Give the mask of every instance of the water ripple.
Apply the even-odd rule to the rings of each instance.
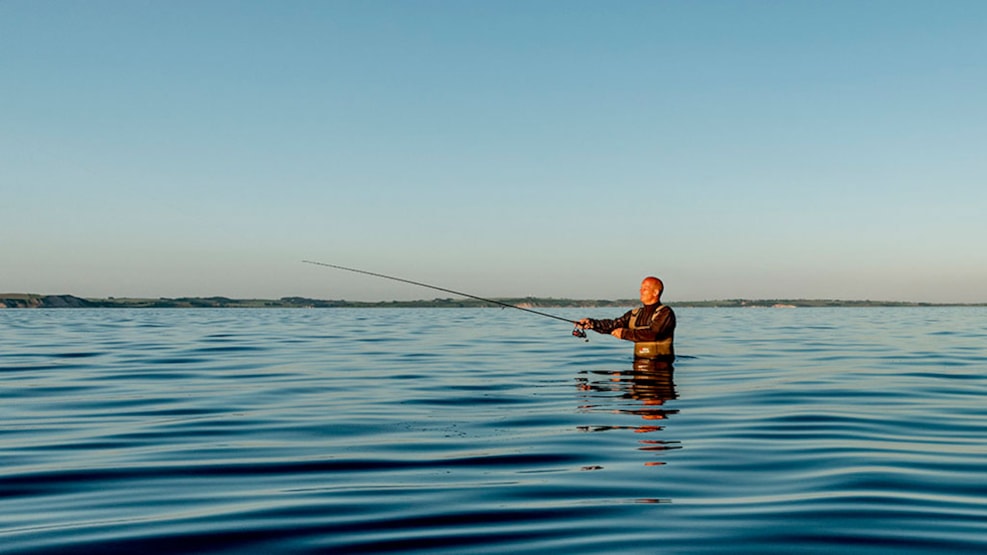
[[[545,553],[824,553],[838,549],[862,554],[981,553],[987,545],[987,309],[902,309],[680,310],[676,368],[633,364],[627,345],[602,335],[587,343],[569,338],[568,329],[522,313],[495,309],[375,310],[0,310],[0,540],[5,553]],[[602,311],[560,310],[568,317],[613,315]]]

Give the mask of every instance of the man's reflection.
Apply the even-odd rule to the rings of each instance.
[[[674,382],[674,369],[672,363],[646,359],[635,359],[630,372],[612,371],[583,371],[577,379],[579,388],[587,394],[581,409],[590,412],[605,412],[637,416],[646,422],[633,425],[581,427],[582,431],[595,432],[619,429],[630,429],[637,433],[651,433],[660,431],[665,427],[658,423],[679,411],[665,407],[667,402],[677,398]],[[677,441],[650,439],[639,439],[639,451],[658,452],[681,447]],[[645,465],[652,466],[664,464],[658,461],[648,461]]]

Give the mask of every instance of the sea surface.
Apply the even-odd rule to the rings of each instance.
[[[987,308],[916,308],[678,309],[675,369],[633,364],[630,344],[591,332],[588,342],[571,336],[566,323],[511,309],[81,309],[0,311],[0,554],[52,553],[667,553],[987,553]],[[554,310],[565,318],[619,316],[618,309]]]

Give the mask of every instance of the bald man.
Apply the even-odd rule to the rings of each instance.
[[[635,342],[635,358],[658,360],[671,362],[675,358],[674,353],[673,340],[676,321],[674,313],[670,307],[661,304],[660,300],[664,287],[662,281],[656,277],[648,276],[642,282],[640,288],[640,299],[643,306],[629,311],[619,318],[598,320],[585,317],[577,322],[578,327],[593,330],[599,333],[608,333],[617,338]]]

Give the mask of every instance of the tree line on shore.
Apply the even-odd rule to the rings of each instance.
[[[474,308],[497,306],[483,301],[466,298],[437,298],[429,300],[395,301],[382,301],[376,302],[316,299],[295,296],[276,299],[236,299],[219,296],[208,297],[152,298],[83,298],[70,295],[8,294],[0,294],[0,308]],[[719,300],[667,302],[674,307],[747,308],[846,307],[941,306],[987,306],[987,303],[966,304],[962,303],[931,303],[896,301],[801,299],[726,299]],[[498,302],[526,308],[565,308],[628,307],[640,304],[637,299],[593,300],[524,297],[520,298],[497,298]]]

